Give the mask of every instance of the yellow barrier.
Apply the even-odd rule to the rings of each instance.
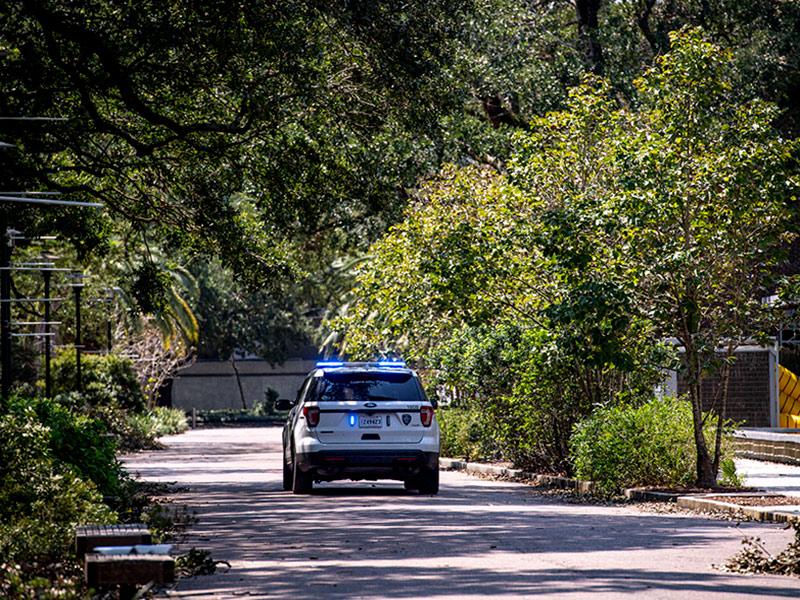
[[[779,426],[783,428],[800,428],[800,381],[797,375],[791,371],[779,365],[780,416]]]

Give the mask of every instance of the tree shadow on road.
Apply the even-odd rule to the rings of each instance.
[[[629,569],[627,561],[620,569],[553,569],[553,556],[573,557],[585,553],[646,552],[668,548],[690,550],[727,539],[734,551],[742,533],[735,531],[732,523],[691,517],[622,513],[620,509],[591,505],[565,505],[522,487],[484,481],[455,488],[445,486],[439,496],[422,496],[387,483],[325,486],[312,495],[299,496],[257,484],[225,485],[196,485],[192,495],[204,504],[196,534],[215,541],[215,555],[233,562],[234,570],[213,585],[296,598],[358,594],[363,597],[385,596],[405,598],[457,595],[528,595],[574,591],[572,582],[581,581],[581,591],[611,594],[656,588],[664,593],[704,591],[714,595],[764,593],[761,584],[721,573]],[[525,568],[515,567],[511,576],[502,561],[492,569],[484,565],[493,556],[523,557]],[[457,561],[459,568],[404,567],[404,561],[423,563]],[[774,591],[777,596],[795,597],[794,592]],[[537,563],[537,556],[548,557],[544,564]],[[187,586],[203,585],[201,580]]]

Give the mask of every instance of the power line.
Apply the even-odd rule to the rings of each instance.
[[[23,116],[17,117],[1,116],[0,121],[45,121],[43,122],[52,121],[59,122],[68,121],[68,118],[60,117],[37,117]]]
[[[26,203],[48,205],[70,206],[91,207],[103,207],[103,203],[97,203],[77,201],[73,201],[57,200],[45,198],[35,198],[12,196],[0,196],[0,201],[5,202],[9,202]]]

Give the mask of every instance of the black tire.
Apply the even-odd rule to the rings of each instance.
[[[417,490],[418,484],[416,480],[417,479],[406,479],[408,480],[404,480],[404,489],[408,491],[412,491]]]
[[[417,482],[417,488],[420,494],[427,495],[433,495],[438,494],[439,488],[439,470],[437,469],[432,470],[424,469],[420,473]]]
[[[282,483],[284,491],[291,491],[293,483],[293,471],[290,465],[286,461],[284,456],[283,465],[283,481]]]
[[[313,488],[313,475],[310,473],[305,473],[298,467],[296,458],[293,463],[293,467],[292,469],[293,475],[291,488],[293,493],[298,494],[310,494]]]

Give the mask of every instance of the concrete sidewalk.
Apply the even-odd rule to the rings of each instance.
[[[800,496],[800,467],[786,464],[760,461],[748,459],[736,459],[737,474],[743,476],[745,485],[763,489],[769,492],[778,493],[790,496]]]

